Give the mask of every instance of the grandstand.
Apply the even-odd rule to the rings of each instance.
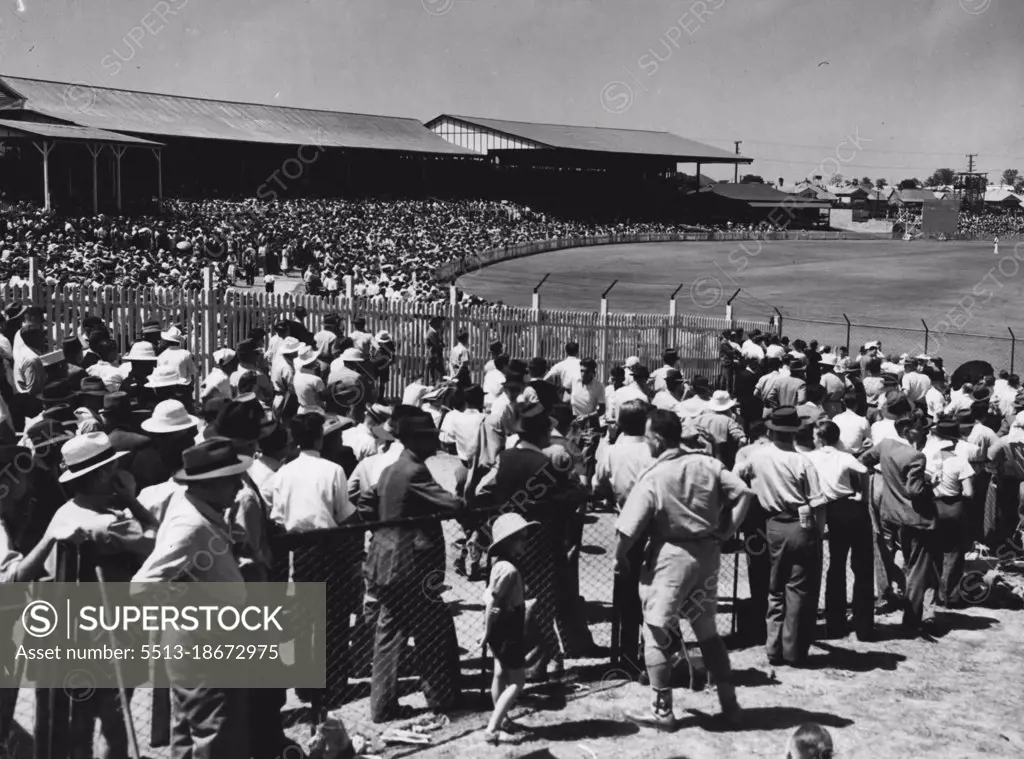
[[[679,163],[712,164],[749,164],[753,160],[665,132],[542,124],[441,115],[424,125],[415,119],[214,100],[89,86],[0,75],[0,139],[5,147],[1,189],[14,199],[27,199],[64,210],[150,210],[165,197],[256,197],[267,199],[308,196],[361,197],[465,197],[516,200],[577,215],[661,217],[676,214],[682,201],[676,169]]]

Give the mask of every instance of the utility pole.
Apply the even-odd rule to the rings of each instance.
[[[735,151],[736,155],[740,155],[740,146],[742,143],[742,141],[734,141],[735,147]],[[738,162],[734,166],[734,183],[738,183]],[[698,180],[699,183],[699,177]]]
[[[968,162],[968,173],[973,174],[974,172],[974,160],[978,154],[967,154]]]

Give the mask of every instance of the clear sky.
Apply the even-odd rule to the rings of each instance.
[[[1008,166],[1024,171],[1024,2],[1017,0],[424,0],[0,0],[0,73],[212,98],[415,117],[425,121],[442,112],[523,120],[663,130],[732,150],[732,140],[743,140],[742,152],[755,159],[751,172],[790,183],[813,173],[840,171],[846,177],[926,178],[936,167],[966,168],[966,153],[979,153],[977,168],[991,172],[991,182]],[[721,178],[731,172],[719,167],[707,173]]]

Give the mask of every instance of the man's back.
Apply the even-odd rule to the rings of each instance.
[[[926,477],[926,457],[902,438],[894,439],[889,438],[875,445],[862,456],[862,462],[869,468],[877,465],[883,477],[883,485],[880,501],[880,508],[883,519],[896,524],[927,529],[934,525],[935,509]]]

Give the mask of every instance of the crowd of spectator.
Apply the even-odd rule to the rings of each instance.
[[[202,268],[213,262],[217,289],[240,284],[272,284],[274,276],[293,271],[304,272],[308,290],[319,292],[341,291],[345,275],[353,276],[357,294],[391,300],[427,301],[448,298],[446,286],[433,278],[438,266],[493,248],[559,237],[676,231],[682,226],[644,223],[593,224],[565,221],[508,202],[419,200],[410,201],[302,199],[270,202],[209,200],[197,201],[166,201],[162,215],[125,217],[65,217],[21,203],[0,213],[0,282],[27,278],[29,257],[36,256],[40,275],[49,285],[174,287],[188,290],[202,288]]]
[[[984,237],[1007,237],[1015,235],[1024,235],[1024,212],[1018,210],[1002,212],[988,212],[981,214],[970,212],[960,212],[957,231],[961,234],[971,234]]]

